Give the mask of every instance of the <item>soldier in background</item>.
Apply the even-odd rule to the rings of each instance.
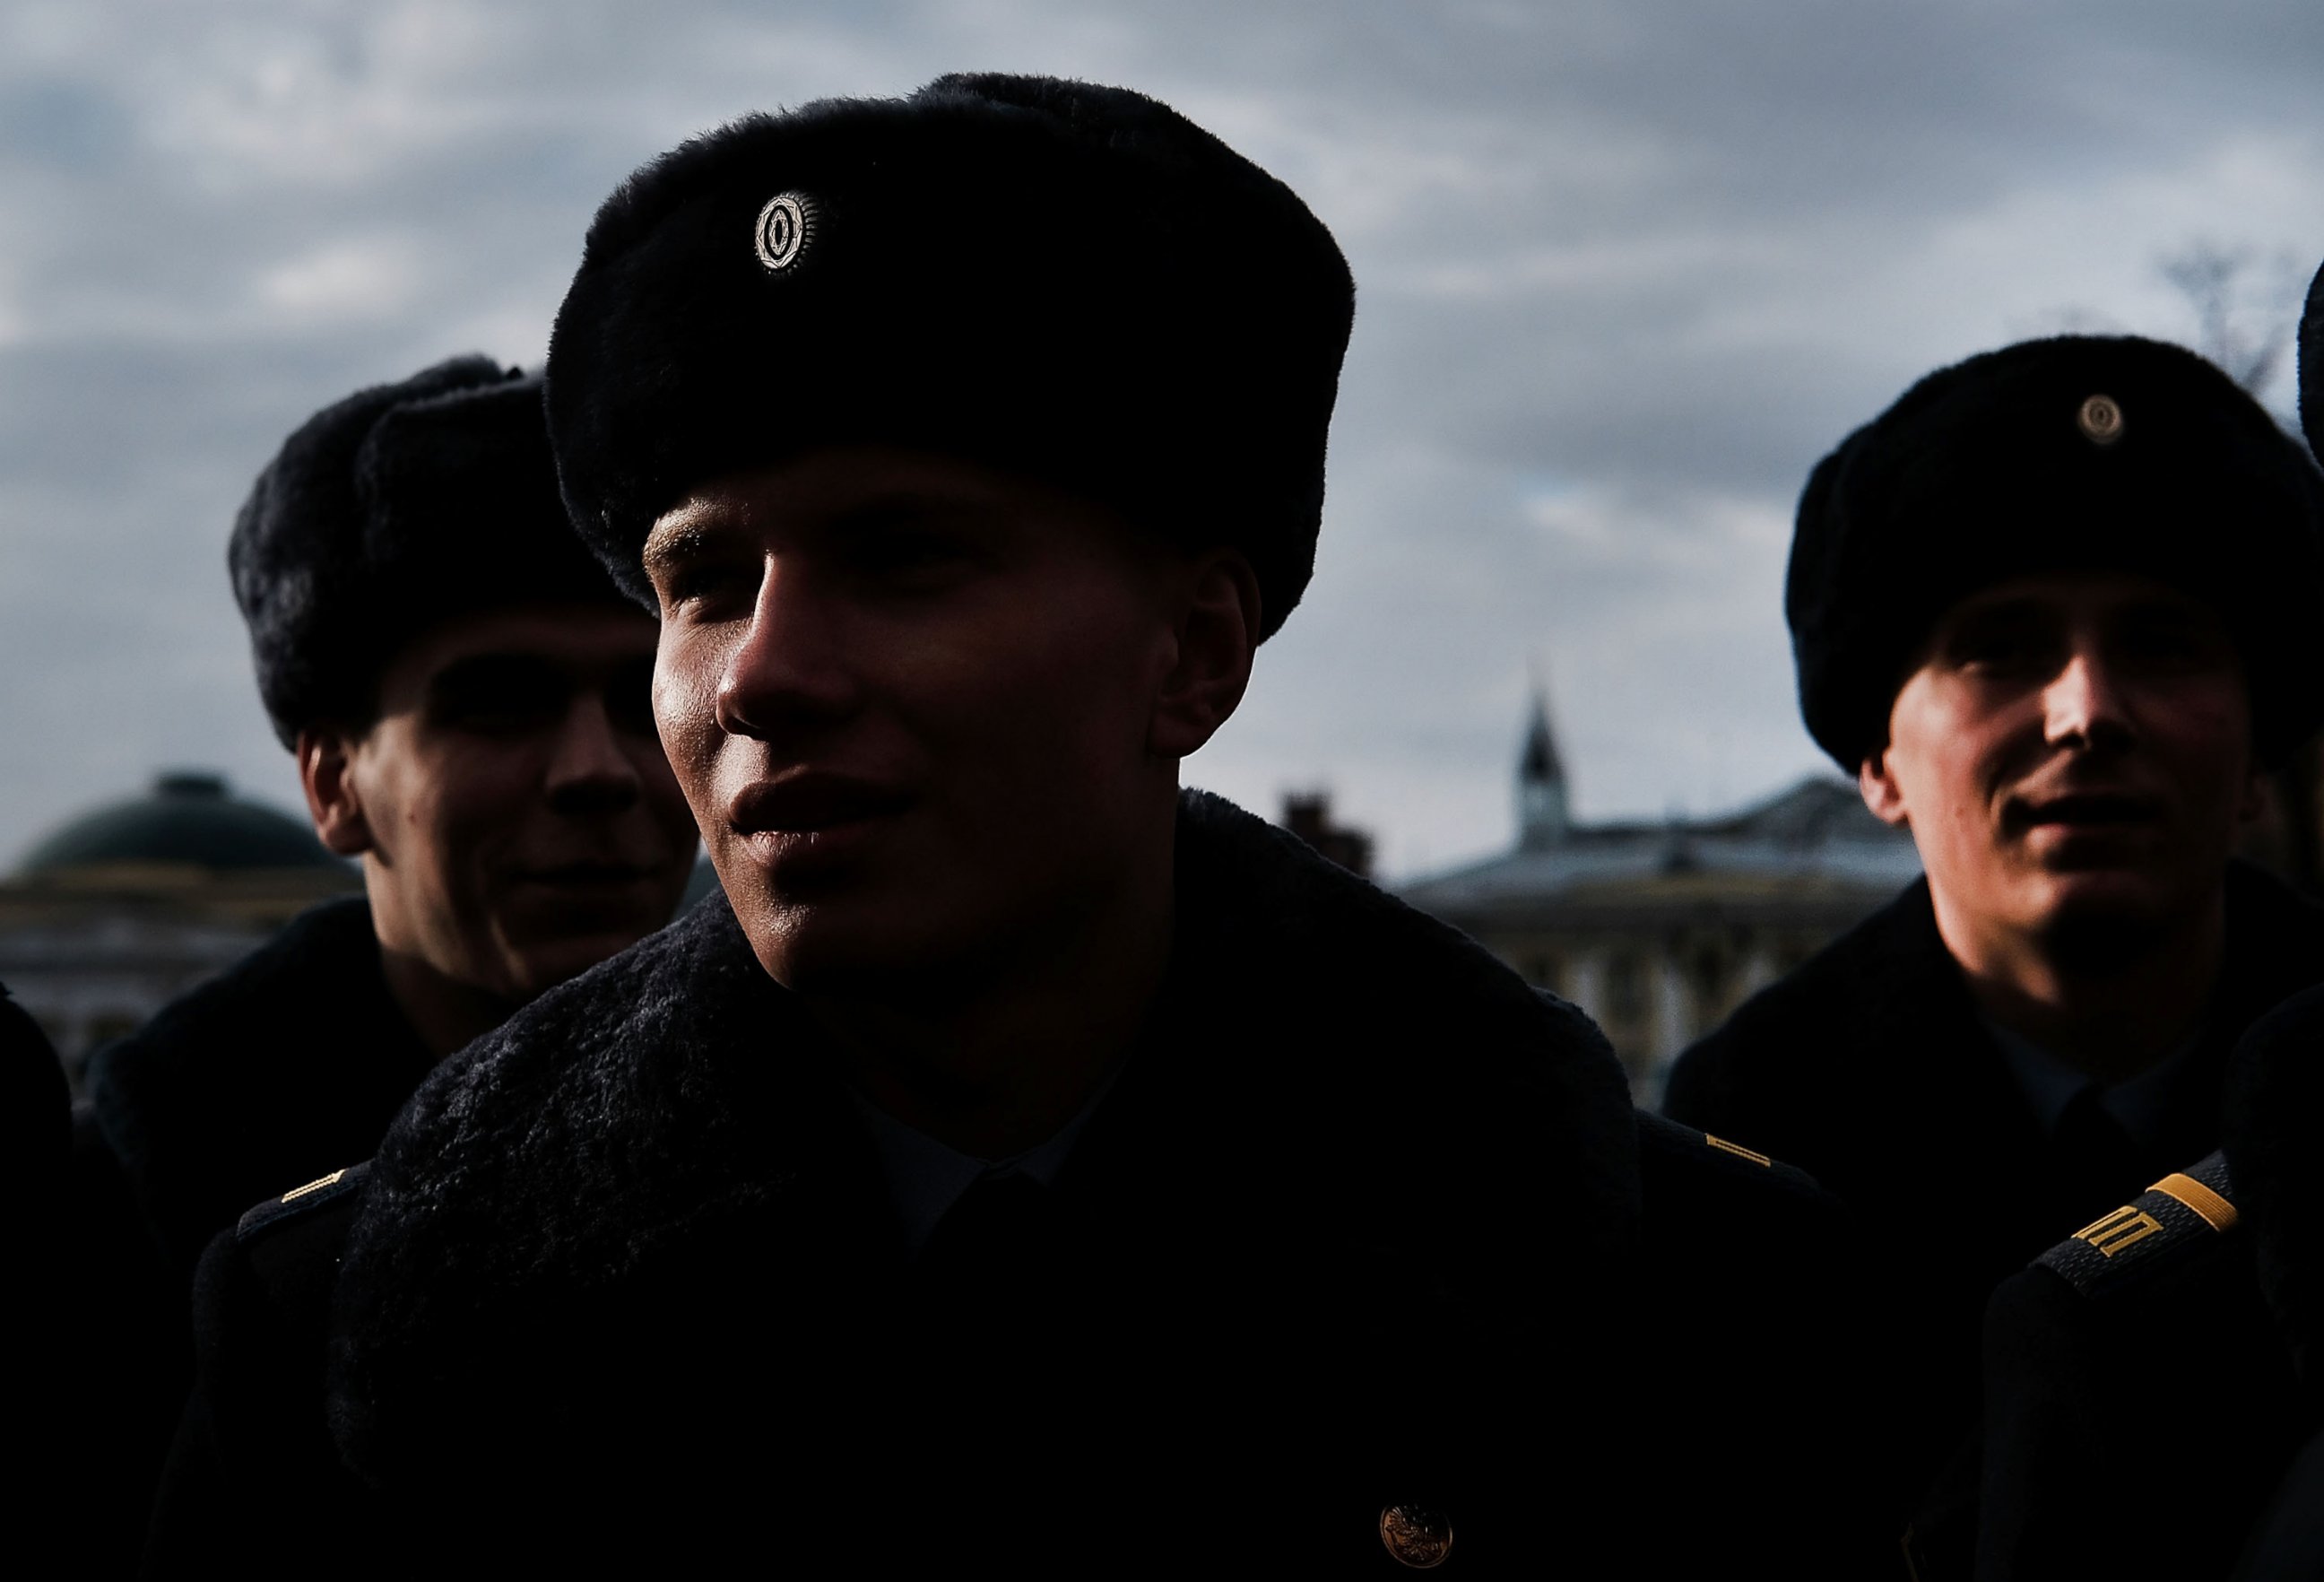
[[[1903,1406],[1932,1468],[1967,1433],[1980,1314],[1989,1291],[2058,1237],[2217,1145],[2227,1054],[2254,1017],[2324,975],[2324,913],[2229,854],[2258,802],[2261,772],[2299,745],[2324,712],[2314,614],[2323,603],[2317,469],[2252,399],[2191,352],[2143,339],[2068,337],[2013,346],[1931,375],[1818,466],[1801,502],[1785,597],[1806,725],[1882,819],[1911,828],[1926,873],[1896,902],[1750,1002],[1677,1063],[1668,1113],[1795,1162],[1854,1207],[1895,1263],[1914,1331],[1905,1377],[1925,1380],[1929,1399]],[[1941,1511],[1923,1537],[1938,1550],[1966,1539]]]
[[[228,544],[234,591],[250,631],[260,692],[279,738],[295,756],[317,834],[328,849],[362,863],[365,894],[311,908],[248,958],[163,1009],[139,1032],[97,1053],[88,1080],[97,1138],[82,1136],[86,1288],[116,1309],[91,1321],[116,1332],[95,1367],[103,1387],[134,1398],[121,1411],[88,1413],[117,1464],[175,1423],[190,1366],[185,1330],[192,1269],[204,1245],[256,1198],[366,1155],[431,1066],[533,997],[667,923],[691,872],[696,832],[651,727],[649,691],[656,631],[575,540],[561,511],[537,378],[471,356],[348,397],[302,424],[258,478]],[[119,1497],[140,1518],[148,1496],[124,1465]],[[151,1342],[127,1331],[144,1307],[155,1310]]]
[[[1255,652],[1306,589],[1322,516],[1325,431],[1352,315],[1352,282],[1330,233],[1285,186],[1166,106],[1130,91],[1041,78],[944,78],[905,100],[826,101],[735,124],[650,163],[600,211],[551,343],[551,421],[574,522],[663,626],[656,713],[722,877],[724,899],[529,1009],[438,1070],[391,1130],[370,1172],[256,1210],[202,1265],[211,1489],[190,1463],[156,1537],[263,1574],[307,1572],[319,1547],[418,1574],[582,1566],[925,1576],[988,1563],[1017,1575],[1526,1573],[1698,1574],[1718,1559],[1796,1576],[1877,1574],[1885,1549],[1846,1352],[1855,1335],[1830,1205],[1792,1171],[1632,1111],[1612,1052],[1582,1014],[1288,837],[1178,779],[1241,700]]]
[[[362,863],[365,895],[314,908],[235,969],[192,992],[91,1061],[94,1109],[173,1275],[188,1276],[203,1246],[255,1198],[367,1153],[429,1068],[537,995],[667,923],[690,874],[696,834],[653,730],[649,695],[656,630],[572,537],[556,487],[537,380],[468,356],[348,397],[303,424],[256,482],[228,546],[235,593],[250,629],[261,693],[278,736],[295,756],[316,832],[327,849]]]
[[[2246,1036],[2231,1061],[2219,1152],[2187,1158],[2110,1212],[2097,1215],[1997,1291],[1985,1319],[1986,1414],[1976,1573],[1982,1582],[2042,1582],[2092,1576],[2171,1578],[2175,1582],[2324,1576],[2324,1156],[2314,1138],[2324,1107],[2324,988],[2311,988],[2269,1014]],[[2310,287],[2301,338],[2301,405],[2311,448],[2324,436],[2324,270]],[[2137,1498],[2135,1520],[2092,1520],[2170,1467],[2153,1499]]]

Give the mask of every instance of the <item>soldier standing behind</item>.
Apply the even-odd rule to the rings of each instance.
[[[2237,1047],[2229,1072],[2220,1152],[2179,1161],[2177,1170],[2083,1226],[1998,1288],[1986,1314],[1984,1446],[1976,1573],[1985,1582],[2040,1582],[2091,1576],[2163,1578],[2312,1577],[2324,1573],[2324,1440],[2294,1456],[2324,1426],[2323,1174],[2312,1134],[2324,1093],[2324,987],[2300,994],[2255,1025]],[[2324,435],[2324,271],[2311,287],[2301,330],[2301,412],[2311,447]],[[2168,1498],[2142,1502],[2135,1521],[2092,1521],[2092,1513],[2117,1506],[2168,1466]]]
[[[2319,486],[2313,465],[2246,393],[2192,353],[2143,339],[2071,337],[2020,344],[1931,375],[1817,467],[1801,503],[1785,597],[1806,725],[1882,819],[1912,828],[1926,874],[1896,902],[1754,999],[1678,1062],[1668,1094],[1671,1115],[1795,1162],[1854,1206],[1897,1266],[1914,1336],[1906,1373],[1929,1385],[1914,1429],[1932,1468],[1964,1436],[1987,1293],[2058,1236],[2216,1146],[2227,1052],[2255,1015],[2324,975],[2324,914],[2229,853],[2259,803],[2261,772],[2301,742],[2324,709],[2313,636],[2319,603]]]
[[[367,1153],[428,1069],[540,993],[667,923],[690,874],[696,833],[652,728],[649,695],[655,631],[571,536],[556,487],[538,381],[468,356],[346,398],[302,425],[257,481],[228,547],[235,595],[249,625],[261,691],[278,736],[295,755],[316,831],[327,848],[362,862],[365,897],[316,907],[244,964],[174,1004],[91,1063],[95,1110],[171,1271],[182,1281],[208,1241],[257,1196]]]
[[[365,895],[312,908],[242,963],[164,1008],[141,1032],[98,1052],[91,1063],[91,1099],[102,1145],[81,1139],[88,1300],[153,1313],[151,1344],[134,1334],[135,1310],[92,1315],[97,1386],[135,1398],[84,1413],[109,1474],[83,1476],[92,1500],[118,1497],[124,1518],[143,1517],[149,1492],[134,1465],[167,1434],[186,1386],[189,1280],[202,1248],[255,1198],[365,1156],[432,1065],[534,996],[666,923],[690,874],[696,832],[652,729],[649,695],[655,630],[573,539],[557,489],[538,380],[471,356],[348,397],[311,417],[260,476],[233,532],[227,556],[269,717],[297,763],[316,831],[327,848],[362,862]],[[115,1287],[150,1248],[152,1297],[122,1299]]]

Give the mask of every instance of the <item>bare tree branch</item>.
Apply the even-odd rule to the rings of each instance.
[[[2196,318],[2195,348],[2223,369],[2238,384],[2256,396],[2273,376],[2290,343],[2290,318],[2271,300],[2251,304],[2252,296],[2270,299],[2277,295],[2267,282],[2253,282],[2255,254],[2249,247],[2234,247],[2200,238],[2157,260],[2159,273],[2186,299]],[[2255,332],[2245,327],[2255,312],[2263,327]]]

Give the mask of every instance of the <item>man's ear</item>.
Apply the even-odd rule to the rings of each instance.
[[[1909,816],[1902,790],[1886,762],[1886,745],[1861,761],[1858,772],[1858,790],[1866,806],[1877,817],[1892,827],[1908,827]]]
[[[1202,747],[1235,711],[1247,688],[1260,628],[1259,594],[1255,573],[1247,559],[1238,550],[1213,548],[1196,558],[1190,568],[1185,601],[1178,617],[1175,656],[1163,678],[1149,726],[1148,750],[1157,757],[1180,760]]]
[[[329,727],[301,729],[293,746],[312,825],[323,847],[337,856],[355,856],[373,849],[374,843],[351,765],[351,740],[343,731]]]

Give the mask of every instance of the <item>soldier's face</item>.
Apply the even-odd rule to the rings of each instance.
[[[689,876],[696,847],[692,820],[651,727],[650,696],[655,624],[645,614],[597,605],[492,611],[453,620],[408,644],[383,673],[376,723],[345,746],[332,806],[317,806],[318,829],[334,850],[363,854],[373,909],[383,946],[414,954],[451,980],[515,1004],[615,953],[668,921]]]
[[[1179,556],[1139,538],[1102,505],[962,461],[895,448],[829,449],[698,488],[656,523],[644,556],[664,613],[653,698],[662,737],[728,894],[763,967],[789,987],[880,995],[888,975],[1007,971],[1012,952],[1040,952],[1102,912],[1159,827],[1166,853],[1178,756],[1201,744],[1174,730],[1162,698],[1177,657],[1185,569]]]
[[[2035,937],[2083,922],[2165,925],[2218,902],[2226,863],[2240,827],[2260,809],[2247,688],[2236,648],[2209,607],[2152,579],[2129,575],[2063,573],[2017,578],[1968,598],[1946,614],[1893,703],[1888,746],[1865,764],[1859,780],[1868,805],[1889,822],[1909,824],[1943,917],[1989,934]]]

